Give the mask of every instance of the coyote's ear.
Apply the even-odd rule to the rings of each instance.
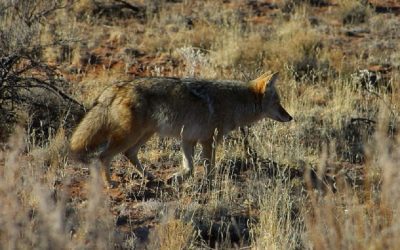
[[[270,88],[271,86],[271,89],[274,85],[278,76],[278,73],[274,73],[270,75],[268,75],[264,74],[251,82],[252,84],[253,91],[260,94],[264,94],[267,89],[267,87]]]
[[[269,80],[268,81],[268,86],[269,88],[273,88],[274,87],[279,75],[279,72],[276,72],[271,75]]]

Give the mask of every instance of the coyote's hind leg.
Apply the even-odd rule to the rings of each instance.
[[[155,178],[151,173],[146,170],[145,169],[139,160],[137,156],[138,152],[140,148],[153,134],[154,133],[146,133],[140,138],[138,142],[131,147],[126,151],[125,150],[124,154],[130,161],[133,165],[134,165],[135,169],[141,177],[151,180],[155,179]]]

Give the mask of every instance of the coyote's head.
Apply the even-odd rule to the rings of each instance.
[[[280,105],[280,98],[276,90],[275,85],[276,81],[278,77],[278,73],[274,73],[270,75],[265,74],[256,79],[251,82],[253,90],[255,91],[261,103],[262,113],[267,117],[280,122],[288,122],[293,119],[284,108]]]

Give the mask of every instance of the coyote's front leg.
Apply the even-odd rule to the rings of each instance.
[[[183,154],[182,165],[182,169],[178,172],[173,175],[173,178],[179,183],[188,178],[188,177],[193,175],[193,166],[194,148],[196,144],[196,142],[184,140],[182,140],[181,147],[182,152]]]
[[[204,162],[205,171],[205,175],[208,181],[211,182],[215,174],[214,165],[215,167],[215,146],[214,141],[215,140],[211,139],[210,140],[204,141],[201,142],[202,148],[202,159]]]

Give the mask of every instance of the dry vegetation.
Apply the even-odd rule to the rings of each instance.
[[[0,219],[0,249],[223,249],[235,248],[252,249],[397,249],[400,238],[400,164],[399,106],[400,99],[400,4],[392,0],[261,0],[257,1],[221,0],[194,1],[86,0],[77,1],[59,0],[4,1],[0,2]],[[226,137],[217,153],[218,175],[210,190],[203,187],[201,162],[196,154],[197,176],[178,186],[168,184],[165,179],[180,166],[179,142],[171,139],[154,138],[141,150],[140,157],[152,173],[157,176],[157,181],[143,181],[122,156],[113,162],[113,178],[122,184],[117,188],[108,190],[104,188],[96,170],[96,163],[78,164],[68,157],[68,138],[83,110],[81,103],[88,107],[97,94],[108,84],[141,76],[169,76],[248,80],[267,70],[282,72],[278,87],[285,107],[296,119],[287,125],[266,120],[251,127],[245,138],[238,130]]]

